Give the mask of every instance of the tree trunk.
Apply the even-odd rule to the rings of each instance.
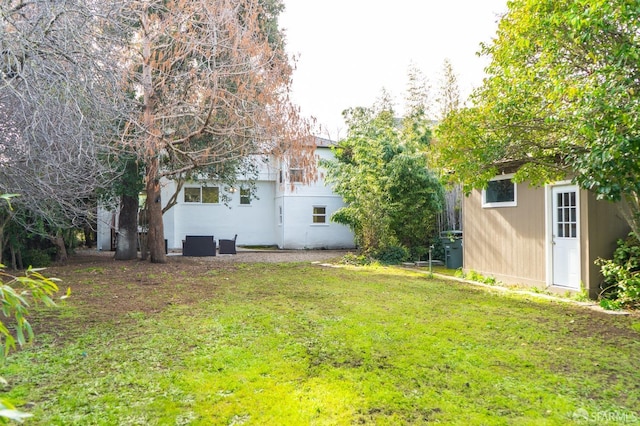
[[[13,270],[17,270],[18,268],[22,269],[22,265],[21,258],[19,264],[18,263],[18,259],[16,255],[16,251],[13,245],[10,245],[11,264]]]
[[[61,232],[59,231],[51,240],[57,250],[56,253],[56,261],[67,261],[68,257],[67,251],[64,239]]]
[[[115,256],[115,260],[132,260],[137,258],[137,243],[138,225],[137,221],[138,205],[138,198],[128,195],[123,195],[121,199],[121,208],[118,219],[118,232]]]
[[[161,199],[160,185],[158,177],[158,172],[159,162],[157,157],[153,157],[149,162],[146,173],[146,206],[148,221],[148,225],[147,242],[150,254],[150,259],[152,263],[166,263],[166,259]]]
[[[166,263],[166,257],[164,246],[164,236],[159,176],[159,161],[158,156],[161,149],[160,137],[161,133],[155,124],[156,104],[156,99],[153,82],[154,58],[152,54],[152,43],[148,36],[154,23],[150,22],[146,10],[141,22],[144,35],[142,42],[142,55],[143,59],[142,70],[143,108],[143,122],[147,133],[144,144],[146,149],[145,173],[146,181],[146,211],[148,223],[147,240],[151,263]]]
[[[85,243],[85,247],[88,248],[93,248],[96,242],[96,233],[94,230],[93,225],[85,225],[83,229]]]

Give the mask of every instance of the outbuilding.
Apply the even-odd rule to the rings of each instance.
[[[587,291],[591,297],[597,297],[602,279],[599,268],[594,262],[599,258],[611,258],[618,239],[627,236],[629,227],[615,203],[597,200],[594,194],[580,188],[568,181],[557,182],[540,187],[533,187],[526,183],[513,183],[511,174],[503,174],[492,179],[485,190],[475,190],[463,200],[463,221],[464,237],[463,248],[464,270],[476,272],[484,276],[490,276],[506,284],[519,284],[561,291]]]

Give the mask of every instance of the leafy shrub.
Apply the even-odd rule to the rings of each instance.
[[[465,276],[465,278],[469,280],[478,282],[482,281],[483,277],[482,275],[477,272],[473,270],[470,270]]]
[[[414,247],[411,247],[409,251],[410,253],[410,259],[413,259],[418,261],[423,260],[427,260],[428,258],[429,248],[424,246],[418,246]]]
[[[596,264],[600,266],[604,281],[603,289],[600,295],[603,300],[608,300],[605,304],[612,305],[608,302],[616,302],[615,305],[621,307],[636,307],[640,306],[640,241],[634,233],[630,233],[626,239],[617,241],[618,247],[614,252],[612,260],[597,259]]]
[[[466,275],[460,268],[455,275],[456,277],[460,277],[468,280],[491,285],[495,285],[498,283],[495,277],[485,276],[471,269]]]
[[[50,265],[52,259],[51,250],[33,249],[29,249],[25,251],[22,257],[23,264],[26,266],[30,266],[38,268],[46,267]]]
[[[346,253],[342,258],[339,263],[348,265],[363,266],[368,265],[372,263],[371,259],[367,256],[363,255],[358,255],[351,253]]]
[[[618,300],[612,300],[605,298],[604,298],[600,300],[599,304],[603,309],[613,311],[622,309],[622,305],[620,301]]]
[[[492,285],[496,285],[497,283],[495,277],[490,277],[486,276],[488,277],[483,277],[482,282],[486,284]]]
[[[397,245],[389,245],[391,246],[386,246],[379,249],[375,252],[373,257],[379,261],[384,264],[398,264],[409,259],[410,255],[409,250],[405,247]]]
[[[41,274],[39,269],[30,268],[25,271],[24,276],[14,276],[6,272],[4,264],[0,264],[0,299],[1,311],[4,317],[13,317],[15,337],[2,320],[0,320],[0,343],[3,343],[4,349],[0,349],[0,362],[4,361],[10,349],[15,349],[17,343],[21,346],[32,339],[34,335],[32,328],[27,318],[29,313],[27,309],[31,305],[41,303],[47,306],[55,306],[52,296],[58,289],[55,278],[48,278]],[[7,400],[0,398],[0,423],[5,424],[7,420],[13,420],[17,422],[21,422],[32,415],[19,411]],[[0,384],[6,384],[5,380],[0,376]]]
[[[438,259],[444,261],[445,259],[445,252],[444,245],[441,238],[437,237],[435,237],[431,240],[433,248],[432,253],[432,258],[434,259]]]

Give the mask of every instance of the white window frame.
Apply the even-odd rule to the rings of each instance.
[[[202,196],[201,187],[196,187],[191,186],[187,187],[184,187],[183,192],[183,202],[186,204],[200,204],[202,201]],[[187,201],[187,190],[198,190],[198,200],[196,201]]]
[[[251,188],[247,187],[240,187],[239,194],[240,199],[239,204],[241,206],[251,206],[251,200],[252,202],[251,195]],[[243,203],[243,199],[246,199],[247,202]],[[243,193],[247,193],[244,196]]]
[[[304,179],[304,170],[303,168],[295,167],[291,167],[289,170],[289,176],[290,182],[295,184],[299,184],[303,183]]]
[[[221,198],[220,187],[216,186],[208,186],[204,187],[201,187],[201,200],[202,204],[211,204],[215,205],[220,203]],[[208,189],[216,189],[217,191],[217,200],[215,203],[205,202],[204,199],[204,195],[203,191],[205,188]]]
[[[312,224],[314,225],[318,225],[322,226],[328,224],[327,219],[327,206],[325,205],[314,205],[312,208]],[[324,209],[324,213],[320,214],[321,213],[316,213],[316,209]],[[315,219],[321,217],[324,219],[323,222],[316,222]]]
[[[202,186],[198,187],[192,186],[188,186],[183,189],[183,202],[186,204],[199,204],[216,205],[220,204],[220,188],[216,186],[210,187],[208,186],[204,187]],[[218,188],[218,200],[216,203],[212,203],[204,202],[203,188]],[[199,201],[186,201],[185,193],[187,189],[191,190],[196,189],[199,191]]]
[[[490,180],[490,182],[498,181],[507,180],[511,182],[513,186],[514,194],[513,201],[493,202],[487,202],[486,197],[486,189],[482,189],[482,208],[492,208],[513,207],[517,207],[517,189],[518,185],[514,182],[511,181],[514,175],[515,174],[504,174],[495,177]]]

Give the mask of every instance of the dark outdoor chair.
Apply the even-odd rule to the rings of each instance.
[[[219,239],[219,253],[222,254],[236,254],[236,244],[237,234],[236,234],[233,239]]]
[[[188,234],[183,242],[183,256],[216,256],[216,243],[213,236],[190,236]]]

